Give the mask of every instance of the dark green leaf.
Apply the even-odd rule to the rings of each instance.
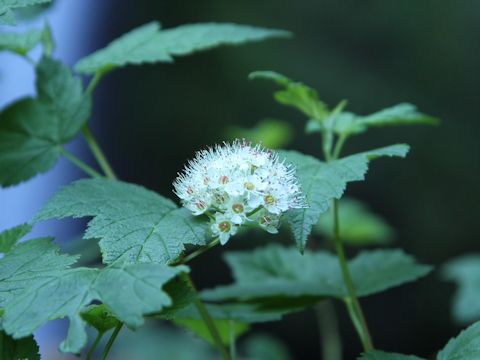
[[[18,241],[31,231],[32,227],[28,224],[23,224],[13,228],[5,230],[0,233],[0,253],[6,253],[10,251],[14,247]]]
[[[289,123],[273,119],[266,119],[261,121],[252,128],[230,127],[227,130],[227,137],[233,140],[236,139],[245,139],[254,143],[260,143],[264,146],[270,149],[274,149],[283,147],[290,143],[293,138],[293,130]]]
[[[442,351],[438,353],[437,360],[476,360],[480,358],[480,322],[477,322],[460,333],[457,337],[450,340]]]
[[[342,198],[339,204],[340,236],[343,242],[352,246],[364,246],[374,244],[386,244],[391,242],[394,231],[380,216],[371,212],[366,205],[359,201],[349,198]],[[319,222],[314,226],[313,231],[315,233],[331,239],[333,228],[333,219],[331,215],[320,216]]]
[[[151,191],[139,186],[123,182],[104,179],[84,179],[64,188],[52,198],[36,217],[34,221],[45,220],[55,218],[93,216],[84,237],[88,239],[101,239],[99,243],[102,253],[104,263],[108,264],[119,260],[130,263],[145,262],[169,263],[177,259],[184,249],[184,244],[204,245],[208,238],[208,226],[207,222],[194,217],[184,208],[179,208],[171,201]]]
[[[184,56],[197,51],[209,49],[221,45],[234,45],[271,38],[290,36],[288,31],[269,29],[233,24],[223,24],[209,23],[184,25],[173,29],[161,30],[159,22],[151,22],[135,29],[115,40],[106,47],[80,60],[76,65],[76,70],[86,74],[103,73],[113,69],[131,64],[136,64],[162,62],[171,62],[175,56]]]
[[[325,103],[320,100],[316,91],[304,84],[299,82],[295,82],[281,74],[271,71],[256,71],[249,75],[249,79],[265,79],[273,81],[286,89],[275,92],[274,96],[277,101],[282,104],[295,107],[307,116],[320,122],[328,115],[328,109]]]
[[[224,256],[233,273],[235,284],[223,286],[201,292],[204,299],[214,301],[235,298],[246,300],[258,299],[272,297],[290,297],[313,296],[319,298],[330,297],[343,298],[348,296],[342,277],[337,257],[327,252],[307,252],[302,256],[293,248],[286,248],[274,245],[252,251],[244,252],[231,252]],[[413,258],[407,255],[400,250],[378,250],[374,251],[365,251],[349,262],[349,266],[356,291],[359,296],[365,296],[380,292],[392,287],[415,280],[431,271],[431,266],[417,264]]]
[[[331,200],[341,198],[348,182],[364,180],[370,160],[384,156],[391,156],[404,157],[410,148],[404,144],[398,144],[353,155],[342,158],[328,163],[322,162],[310,156],[301,154],[295,151],[286,151],[280,153],[296,166],[296,171],[309,205],[309,208],[303,209],[294,209],[287,212],[286,217],[298,246],[301,252],[305,247],[305,245],[314,225],[319,221],[320,215],[328,210]]]
[[[31,336],[19,339],[14,339],[2,331],[0,331],[0,359],[5,360],[40,360],[39,348],[32,335]]]
[[[11,105],[0,113],[0,185],[5,186],[15,185],[49,169],[53,167],[62,152],[62,145],[70,141],[78,132],[87,119],[90,113],[90,97],[83,94],[82,85],[79,79],[73,77],[68,69],[59,63],[49,58],[44,58],[37,67],[37,99],[23,99]]]
[[[143,324],[143,315],[160,311],[165,307],[171,305],[171,300],[161,287],[179,273],[189,270],[183,266],[173,268],[160,264],[117,264],[102,269],[80,268],[69,268],[78,259],[72,256],[60,255],[57,248],[48,237],[21,243],[0,260],[0,307],[4,309],[2,324],[4,330],[15,338],[27,336],[48,321],[59,318],[68,317],[70,321],[67,339],[62,343],[60,349],[65,352],[78,353],[86,342],[85,323],[81,315],[93,300],[98,300],[105,304],[119,320],[134,328]]]
[[[480,319],[480,255],[468,255],[451,261],[445,265],[442,272],[444,278],[453,281],[457,284],[458,288],[453,298],[453,317],[458,323],[465,324],[471,323]]]
[[[423,359],[413,355],[406,355],[395,353],[389,353],[379,350],[374,350],[367,353],[362,354],[358,359],[359,360],[423,360]]]

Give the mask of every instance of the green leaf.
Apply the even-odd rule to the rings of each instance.
[[[208,226],[207,222],[194,217],[185,208],[179,208],[171,201],[143,187],[123,182],[104,179],[83,179],[63,189],[53,196],[47,204],[36,217],[34,221],[45,220],[55,218],[93,216],[84,235],[85,239],[100,239],[99,243],[102,253],[104,263],[109,264],[119,260],[130,263],[145,262],[169,263],[177,259],[183,251],[186,244],[205,245],[208,238]]]
[[[413,355],[407,355],[395,353],[389,353],[379,350],[374,350],[367,353],[363,353],[358,359],[359,360],[421,360],[423,359]]]
[[[282,342],[275,338],[269,335],[265,334],[259,334],[248,337],[244,342],[243,345],[246,355],[248,359],[263,360],[290,360],[294,358],[290,353],[287,347]]]
[[[322,162],[310,156],[294,151],[285,151],[281,153],[287,160],[296,166],[296,172],[302,186],[302,189],[306,196],[310,208],[300,209],[294,209],[287,212],[286,217],[300,251],[304,251],[305,245],[314,225],[319,221],[320,215],[328,210],[330,205],[331,200],[341,198],[348,182],[364,180],[370,160],[384,156],[395,157],[405,157],[409,149],[408,145],[402,144],[398,144],[349,156],[328,163]]]
[[[387,244],[392,241],[394,230],[387,224],[383,218],[376,214],[372,213],[366,205],[360,201],[349,198],[341,198],[339,205],[339,217],[341,225],[340,232],[340,236],[343,242],[352,246],[363,246],[375,244]],[[332,216],[321,216],[319,222],[313,227],[313,232],[330,239],[332,238],[333,222]]]
[[[5,230],[0,233],[0,253],[6,253],[10,251],[14,247],[18,241],[31,231],[32,229],[31,225],[27,224],[23,224],[13,228]]]
[[[294,81],[278,73],[271,71],[257,71],[249,74],[249,79],[263,79],[270,80],[285,88],[285,90],[275,92],[274,97],[279,103],[297,108],[308,117],[316,120],[319,122],[323,121],[328,114],[328,108],[326,104],[319,99],[317,92],[313,89],[302,83]]]
[[[272,119],[266,119],[261,121],[252,128],[230,127],[227,130],[227,137],[233,140],[236,139],[245,139],[254,143],[260,143],[264,146],[270,149],[274,149],[284,147],[293,140],[293,130],[291,126],[288,122]]]
[[[103,304],[98,305],[92,305],[86,308],[86,309],[81,315],[84,320],[91,326],[95,328],[100,333],[108,332],[107,331],[116,327],[119,323],[118,319],[114,316],[112,312],[108,307]]]
[[[214,323],[219,333],[220,337],[222,341],[225,345],[229,345],[231,341],[231,337],[232,325],[234,333],[236,339],[237,338],[249,330],[249,325],[244,323],[234,322],[227,320],[223,320],[213,319]],[[187,329],[201,338],[207,341],[213,345],[215,344],[213,339],[206,325],[203,320],[191,319],[187,319],[175,318],[174,323]]]
[[[468,324],[480,319],[480,255],[469,255],[452,260],[445,265],[442,270],[442,274],[445,279],[453,281],[457,284],[458,288],[453,298],[453,306],[452,310],[455,321],[461,324]]]
[[[24,7],[29,6],[51,2],[51,0],[0,0],[0,24],[14,25],[16,22],[13,10]]]
[[[457,337],[450,340],[442,351],[438,353],[437,360],[476,360],[480,358],[480,322],[477,322],[461,332]]]
[[[9,32],[0,34],[0,51],[11,51],[23,56],[30,52],[33,48],[42,43],[44,43],[48,36],[49,28],[45,26],[45,29],[41,30],[31,30],[24,32],[20,33],[16,32],[17,33]]]
[[[19,339],[14,339],[6,334],[6,333],[0,330],[0,359],[5,360],[40,360],[39,348],[32,335],[31,336]]]
[[[171,300],[161,287],[178,274],[189,270],[186,266],[170,267],[160,264],[117,264],[102,269],[80,268],[69,268],[78,259],[72,256],[60,255],[57,246],[53,245],[51,238],[42,238],[21,243],[0,260],[0,305],[4,310],[2,325],[6,332],[17,339],[29,335],[48,321],[59,318],[68,317],[70,321],[67,339],[61,344],[60,349],[64,352],[78,353],[86,342],[85,322],[81,315],[93,300],[101,301],[110,309],[115,317],[129,326],[135,328],[143,324],[143,315],[160,311],[165,307],[171,305]]]
[[[347,112],[342,112],[329,118],[326,122],[325,126],[332,129],[336,133],[340,135],[349,135],[362,133],[371,127],[379,127],[401,125],[436,125],[440,122],[437,118],[418,112],[414,105],[406,103],[402,103],[366,116],[362,116]]]
[[[45,172],[52,168],[62,153],[62,145],[73,139],[90,115],[90,97],[83,94],[81,81],[73,76],[68,69],[57,61],[44,57],[37,67],[37,99],[23,99],[11,105],[0,113],[0,186],[7,186],[14,185],[29,179],[39,173]]]
[[[311,296],[319,298],[334,297],[341,299],[348,296],[342,277],[337,257],[327,252],[314,252],[306,251],[303,256],[293,248],[286,248],[275,245],[271,245],[252,251],[227,253],[225,259],[231,269],[235,280],[234,284],[203,291],[201,296],[206,300],[215,301],[234,298],[245,300],[250,300],[274,297],[292,297]],[[348,263],[356,291],[359,296],[365,296],[380,292],[392,287],[415,280],[431,271],[431,266],[417,264],[413,258],[407,255],[400,250],[377,250],[362,252]]]
[[[161,31],[159,22],[151,22],[135,29],[115,40],[106,47],[80,60],[75,67],[77,71],[85,74],[104,73],[116,68],[132,64],[163,62],[171,62],[175,56],[182,56],[190,54],[196,51],[204,50],[223,45],[233,45],[279,37],[288,37],[290,33],[282,30],[268,29],[242,25],[214,23],[205,23],[185,25]]]

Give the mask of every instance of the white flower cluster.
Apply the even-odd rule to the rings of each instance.
[[[301,192],[293,167],[279,160],[277,155],[259,145],[252,146],[245,141],[236,141],[197,152],[194,159],[190,160],[174,182],[175,193],[181,200],[183,205],[195,215],[206,214],[211,218],[211,227],[213,235],[219,237],[221,243],[225,244],[231,236],[237,232],[240,226],[250,223],[256,223],[270,233],[277,233],[281,214],[289,209],[307,207],[305,199]]]

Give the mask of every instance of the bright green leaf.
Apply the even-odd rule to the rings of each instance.
[[[366,205],[359,201],[351,198],[341,198],[339,205],[339,217],[341,225],[340,232],[340,236],[343,242],[352,246],[364,246],[374,244],[386,244],[391,242],[394,231],[379,215],[372,213]],[[314,226],[313,231],[315,233],[331,239],[333,228],[333,220],[332,216],[325,215],[320,217],[319,222]]]
[[[404,143],[390,146],[353,155],[342,158],[328,163],[322,162],[310,156],[294,151],[285,151],[280,154],[285,156],[289,162],[296,166],[296,172],[302,186],[302,189],[306,196],[309,207],[304,209],[294,209],[287,212],[286,217],[298,246],[301,252],[305,247],[305,245],[314,225],[319,221],[320,215],[328,210],[331,200],[341,198],[348,182],[364,180],[370,160],[384,156],[394,157],[392,156],[405,157],[409,149]]]
[[[445,265],[442,272],[444,278],[453,281],[457,284],[458,288],[453,298],[453,317],[458,323],[465,324],[471,323],[480,319],[480,256],[476,255],[468,255],[451,261]]]
[[[477,322],[460,333],[457,337],[450,340],[442,351],[438,353],[437,360],[476,360],[480,358],[480,322]]]
[[[134,328],[143,324],[143,315],[160,311],[165,307],[171,305],[171,300],[161,287],[179,273],[189,271],[186,266],[172,267],[160,264],[116,264],[103,269],[81,268],[69,268],[78,259],[72,256],[60,255],[57,246],[53,245],[51,238],[42,238],[21,243],[0,260],[0,305],[4,310],[2,325],[6,332],[16,338],[27,336],[48,321],[59,318],[68,317],[70,321],[67,339],[62,343],[60,349],[65,352],[78,353],[86,342],[85,322],[81,315],[93,300],[98,300],[105,304],[119,320]]]
[[[235,280],[234,284],[203,291],[202,295],[204,299],[214,301],[235,298],[246,300],[259,299],[273,297],[292,297],[311,296],[319,298],[330,297],[342,298],[348,296],[342,277],[337,257],[327,252],[314,252],[306,251],[303,256],[293,248],[284,248],[275,244],[252,251],[226,253],[225,259],[231,269]],[[413,258],[407,255],[400,250],[378,250],[362,252],[348,263],[356,291],[359,296],[371,295],[416,279],[427,274],[432,270],[430,266],[418,264]]]
[[[151,191],[139,186],[123,182],[104,179],[84,179],[66,187],[56,194],[52,198],[36,217],[34,221],[45,220],[55,218],[93,216],[84,237],[88,239],[100,239],[99,243],[102,253],[104,263],[108,264],[119,260],[130,263],[145,262],[169,263],[177,259],[184,249],[184,244],[205,245],[208,238],[208,225],[206,221],[196,218],[186,209],[177,207],[173,202]]]
[[[13,11],[16,9],[25,7],[39,4],[48,3],[53,0],[0,0],[0,24],[4,24],[13,25],[16,23],[15,18]]]
[[[31,225],[27,224],[23,224],[13,228],[5,230],[0,233],[0,253],[6,253],[10,251],[14,247],[18,241],[31,231],[32,229]]]
[[[39,348],[32,335],[31,336],[19,339],[14,339],[2,331],[0,331],[0,359],[5,360],[40,360]]]
[[[252,128],[230,127],[227,130],[227,137],[233,140],[236,139],[245,139],[255,144],[259,143],[270,149],[274,149],[283,147],[290,143],[293,138],[293,130],[289,123],[273,119],[266,119],[261,121]]]
[[[413,355],[407,355],[395,353],[389,353],[379,350],[374,350],[367,353],[362,354],[358,359],[359,360],[423,360],[423,359]]]
[[[307,116],[320,122],[328,115],[328,106],[320,100],[316,91],[304,84],[299,82],[295,82],[281,74],[271,71],[256,71],[249,75],[249,79],[265,79],[273,81],[286,89],[275,92],[274,96],[277,101],[282,104],[295,107]]]
[[[95,328],[98,332],[103,333],[107,331],[116,327],[119,323],[118,319],[114,316],[112,312],[105,304],[101,304],[99,305],[92,305],[86,308],[86,309],[81,315],[84,320],[91,326]]]
[[[130,64],[136,64],[162,62],[171,62],[175,56],[184,56],[197,51],[209,49],[221,45],[234,45],[271,38],[290,36],[287,31],[232,24],[222,24],[210,23],[185,25],[161,31],[159,22],[151,22],[135,29],[115,40],[106,47],[80,60],[75,67],[77,71],[87,74],[101,73]]]
[[[66,67],[52,59],[45,58],[37,65],[37,99],[23,99],[11,105],[0,113],[0,186],[7,186],[14,185],[29,179],[39,173],[47,171],[52,168],[62,153],[62,145],[72,140],[90,115],[90,97],[83,94],[81,81],[73,76]]]
[[[213,319],[214,323],[217,329],[221,339],[224,344],[226,345],[230,344],[232,327],[234,332],[235,338],[237,338],[249,330],[249,325],[244,323],[234,322],[227,320],[223,320]],[[214,345],[214,341],[206,325],[203,320],[192,319],[188,319],[176,318],[173,322],[180,326],[181,326],[189,330],[201,338],[205,340]]]

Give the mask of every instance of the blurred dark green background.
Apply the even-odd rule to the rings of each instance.
[[[480,129],[480,71],[480,2],[475,0],[411,1],[404,0],[336,1],[332,0],[287,2],[267,1],[107,1],[101,2],[108,17],[103,19],[98,32],[89,44],[91,52],[134,27],[155,19],[170,27],[186,23],[212,21],[231,22],[286,29],[296,34],[292,40],[277,40],[237,47],[217,49],[177,60],[174,65],[153,65],[125,68],[107,76],[97,90],[93,127],[118,173],[122,179],[139,183],[172,197],[171,182],[184,163],[198,149],[224,140],[227,126],[252,126],[266,116],[290,121],[295,130],[294,140],[289,147],[320,156],[321,149],[318,137],[303,135],[304,118],[299,113],[276,104],[272,98],[272,84],[247,81],[247,74],[253,70],[271,69],[315,87],[326,102],[333,105],[342,99],[349,99],[349,111],[365,114],[402,102],[412,102],[423,112],[442,118],[441,127],[409,127],[374,130],[347,143],[346,153],[402,142],[409,143],[413,149],[406,160],[382,160],[374,163],[365,183],[356,183],[349,187],[348,193],[369,203],[373,210],[383,215],[398,232],[396,245],[417,256],[421,261],[439,266],[448,259],[463,253],[479,250],[477,230],[480,200],[478,184],[480,172],[478,133]],[[362,300],[377,347],[382,349],[431,357],[448,339],[459,331],[450,318],[450,305],[453,286],[440,280],[435,272],[426,279]],[[319,358],[317,329],[312,311],[287,317],[285,322],[259,326],[283,339],[298,359]],[[228,271],[218,256],[223,249],[216,249],[193,263],[193,276],[201,287],[230,281]],[[343,307],[338,306],[346,358],[351,360],[361,349]],[[258,236],[240,237],[229,243],[229,248],[246,248],[266,242]]]

